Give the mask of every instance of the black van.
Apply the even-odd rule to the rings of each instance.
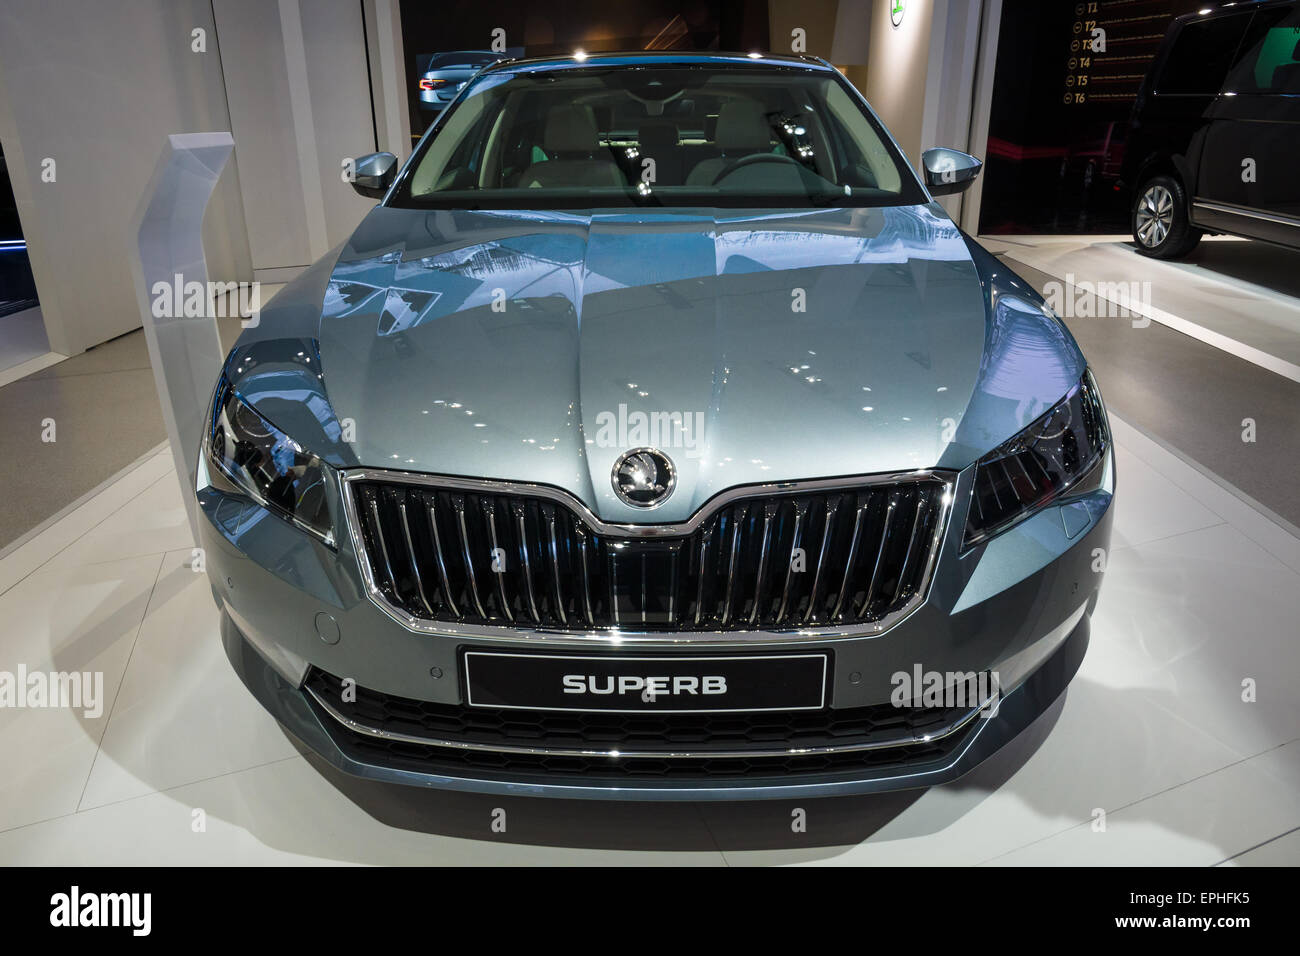
[[[1136,96],[1121,180],[1133,196],[1131,225],[1138,252],[1158,258],[1178,258],[1190,252],[1205,232],[1230,234],[1300,248],[1300,0],[1261,0],[1179,17],[1172,25]]]

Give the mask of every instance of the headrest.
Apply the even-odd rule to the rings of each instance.
[[[543,138],[543,148],[549,153],[591,153],[599,147],[598,134],[592,114],[587,108],[575,105],[566,105],[552,109],[547,115]]]
[[[666,153],[678,145],[678,130],[676,124],[666,121],[642,123],[638,133],[638,139],[641,149],[649,154]]]
[[[769,126],[761,108],[756,101],[742,100],[728,103],[722,107],[718,118],[715,143],[724,152],[747,150],[764,150],[769,148],[771,136]]]

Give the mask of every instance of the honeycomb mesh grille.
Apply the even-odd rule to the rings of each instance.
[[[373,731],[368,733],[352,729],[322,711],[326,725],[343,748],[358,757],[387,764],[422,765],[427,770],[481,769],[607,777],[720,777],[771,776],[851,770],[932,760],[954,751],[976,723],[973,707],[896,707],[891,704],[813,712],[702,714],[629,714],[522,711],[420,701],[355,687],[355,700],[344,701],[340,678],[313,668],[304,687],[336,713]],[[531,749],[535,751],[594,750],[637,754],[618,758],[560,753],[515,753],[493,747]],[[775,750],[813,750],[821,748],[843,748],[838,752],[769,754]],[[472,750],[418,742],[425,740],[474,745]]]

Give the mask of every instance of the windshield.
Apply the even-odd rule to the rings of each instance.
[[[481,76],[449,111],[406,168],[389,204],[422,208],[505,208],[550,209],[631,206],[802,208],[926,203],[920,184],[875,119],[860,104],[837,73],[740,65],[726,67],[630,66],[491,73]]]

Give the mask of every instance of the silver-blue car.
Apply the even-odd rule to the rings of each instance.
[[[418,103],[421,110],[435,113],[445,108],[473,76],[484,66],[502,58],[502,55],[488,51],[460,51],[429,55],[418,81]]]
[[[439,117],[404,166],[387,153],[358,160],[354,187],[380,201],[345,244],[282,291],[232,350],[216,385],[198,477],[203,543],[229,658],[250,690],[292,734],[344,772],[378,780],[484,792],[643,800],[825,796],[937,785],[958,778],[1022,731],[1060,695],[1083,659],[1108,547],[1115,476],[1107,414],[1083,355],[1041,297],[960,230],[933,197],[965,188],[980,170],[976,159],[953,150],[928,150],[919,179],[868,105],[832,66],[811,57],[662,53],[502,61],[483,70]]]

